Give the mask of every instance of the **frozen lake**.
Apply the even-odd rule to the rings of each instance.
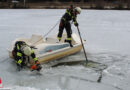
[[[43,69],[41,71],[41,75],[37,75],[29,71],[23,71],[17,72],[15,65],[9,57],[7,49],[10,45],[13,40],[19,37],[31,37],[32,34],[39,34],[44,36],[60,19],[63,14],[64,14],[65,10],[61,9],[25,9],[27,10],[21,9],[0,9],[0,42],[1,40],[0,49],[1,53],[0,54],[0,77],[5,88],[9,88],[12,90],[130,90],[130,46],[130,11],[108,10],[83,10],[79,16],[78,15],[79,28],[81,32],[82,38],[86,40],[85,48],[87,53],[88,59],[105,64],[109,67],[102,72],[102,79],[100,83],[96,82],[99,77],[99,73],[92,69],[83,67],[82,65],[72,66],[60,66],[53,68],[48,65],[43,65]],[[65,60],[85,59],[84,55],[82,50],[81,52],[70,56],[62,59]],[[52,35],[58,31],[58,24],[57,27],[48,35]],[[73,32],[77,33],[77,28],[72,25]]]

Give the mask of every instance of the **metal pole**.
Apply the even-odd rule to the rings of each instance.
[[[79,32],[80,39],[83,49],[86,60],[86,64],[88,61],[86,53],[83,42],[81,36],[80,31],[78,26],[77,25],[78,34]]]

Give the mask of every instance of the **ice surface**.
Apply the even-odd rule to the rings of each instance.
[[[86,68],[80,65],[78,66],[61,66],[53,68],[48,65],[43,65],[43,68],[41,72],[42,75],[37,74],[34,72],[24,70],[19,72],[16,71],[16,66],[12,59],[9,58],[8,54],[7,49],[13,40],[19,37],[31,37],[32,34],[41,34],[44,36],[59,20],[65,11],[66,10],[60,9],[25,9],[27,10],[21,9],[0,9],[0,52],[1,50],[0,57],[0,77],[5,88],[10,88],[13,90],[130,90],[130,80],[129,75],[130,77],[130,41],[129,43],[130,37],[130,11],[108,10],[83,10],[80,16],[78,16],[79,28],[81,32],[82,38],[86,40],[85,48],[87,52],[88,59],[102,63],[107,64],[108,68],[104,70],[101,83],[96,83],[99,76],[98,72],[88,68]],[[78,59],[82,60],[85,59],[82,50],[81,52],[62,59],[60,60],[74,60]],[[50,35],[58,32],[58,26],[49,34]],[[76,28],[72,25],[73,32],[77,32]]]

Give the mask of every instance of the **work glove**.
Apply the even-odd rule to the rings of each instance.
[[[30,46],[30,48],[34,49],[38,49],[34,46]]]
[[[40,71],[42,68],[40,62],[37,60],[34,65],[31,66],[31,71],[38,70],[36,71]]]
[[[75,26],[78,26],[80,24],[76,23],[75,22]]]
[[[38,60],[36,61],[37,71],[39,71],[43,68],[42,67],[39,61]]]

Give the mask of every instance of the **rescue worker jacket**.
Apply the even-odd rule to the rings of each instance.
[[[66,11],[64,15],[63,15],[61,19],[67,23],[71,21],[71,19],[74,23],[75,25],[77,22],[76,17],[77,19],[77,14],[75,13],[73,9],[66,9]]]
[[[22,41],[18,41],[15,43],[14,52],[14,56],[18,64],[21,64],[24,58],[22,57],[26,56],[21,49],[22,46],[25,45],[26,45],[26,43]],[[33,49],[31,52],[31,56],[35,62],[36,61],[39,59],[37,59],[35,54]]]

